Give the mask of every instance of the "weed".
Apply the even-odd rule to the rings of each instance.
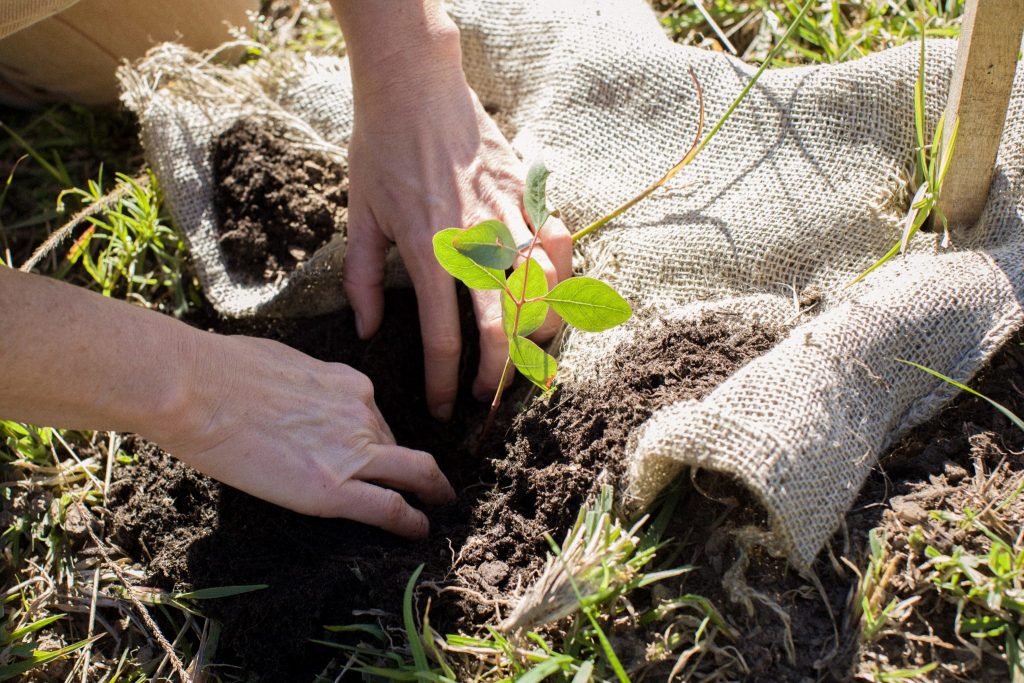
[[[773,66],[813,63],[834,63],[855,59],[926,36],[937,38],[957,37],[959,30],[959,22],[964,10],[964,0],[890,0],[883,2],[868,0],[821,0],[800,20],[795,40],[782,40],[785,23],[783,12],[796,13],[794,0],[698,0],[657,0],[654,4],[669,35],[679,42],[706,44],[729,51],[747,61],[765,61],[772,49],[785,42],[785,49],[770,59]],[[918,19],[922,13],[929,19],[924,25]]]
[[[885,603],[891,580],[898,570],[899,557],[890,555],[887,540],[884,533],[874,529],[869,532],[869,557],[867,569],[862,573],[851,563],[843,558],[846,563],[859,577],[853,606],[848,616],[849,621],[860,620],[859,629],[861,643],[871,642],[884,635],[884,630],[891,625],[903,623],[910,614],[910,608],[921,599],[915,596],[901,601],[894,597]]]
[[[919,66],[914,95],[914,107],[917,150],[917,160],[914,180],[916,187],[909,210],[904,219],[900,240],[882,257],[847,285],[848,287],[859,282],[898,254],[904,254],[909,241],[920,229],[933,213],[941,221],[944,236],[942,242],[944,248],[949,245],[948,223],[937,204],[955,147],[960,119],[955,119],[947,147],[943,147],[944,112],[938,121],[931,145],[926,145],[924,76],[925,72],[925,40],[923,29],[921,33]]]
[[[929,513],[929,521],[910,528],[897,544],[905,550],[890,558],[885,536],[872,531],[870,538],[871,559],[857,587],[861,611],[861,642],[868,643],[884,636],[904,633],[911,606],[928,599],[929,612],[942,614],[933,604],[942,602],[952,607],[949,627],[964,648],[980,659],[984,651],[1006,662],[1009,681],[1020,681],[1024,675],[1024,536],[1020,525],[1021,497],[1024,492],[1024,477],[1000,475],[1001,465],[984,484],[965,488],[960,497]],[[901,361],[987,401],[1024,432],[1024,421],[1003,405],[938,372],[916,363]],[[873,672],[876,681],[902,680],[923,676],[940,665],[936,661],[920,668]],[[904,600],[893,597],[883,608],[887,589],[896,573],[896,565],[906,562],[912,568],[900,572]],[[886,629],[895,623],[899,629]]]
[[[139,168],[139,152],[134,121],[127,113],[114,111],[96,111],[77,105],[59,105],[41,111],[29,112],[0,109],[1,128],[6,134],[0,137],[0,174],[8,181],[0,209],[0,247],[9,252],[3,259],[10,266],[25,260],[33,247],[43,240],[60,218],[53,198],[59,191],[75,186],[96,175],[101,166],[122,170]]]
[[[63,264],[54,275],[65,279],[78,267],[88,277],[83,284],[108,296],[116,296],[148,307],[161,309],[180,317],[199,302],[198,286],[193,280],[187,265],[186,247],[182,237],[166,218],[156,178],[149,172],[137,179],[122,173],[116,174],[116,188],[108,195],[103,190],[102,168],[98,180],[88,182],[87,189],[76,188],[63,191],[57,200],[60,207],[67,197],[76,197],[87,207],[97,206],[97,210],[84,218],[90,225],[72,245]]]

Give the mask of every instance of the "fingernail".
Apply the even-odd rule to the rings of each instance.
[[[447,421],[451,419],[454,407],[452,403],[447,403],[439,406],[435,411],[435,417],[443,421]]]
[[[365,329],[363,320],[361,315],[358,311],[355,314],[355,324],[357,335],[360,339],[365,339]]]

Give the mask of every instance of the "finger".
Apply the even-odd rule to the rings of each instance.
[[[425,363],[425,381],[428,406],[431,413],[436,419],[447,420],[452,417],[458,386],[458,373],[461,350],[461,332],[455,282],[440,266],[434,258],[431,242],[408,245],[402,249],[402,256],[416,291]]]
[[[546,222],[540,232],[540,245],[554,266],[557,277],[557,283],[572,276],[572,267],[573,245],[571,233],[561,220],[551,216]]]
[[[355,475],[359,480],[376,482],[388,487],[413,493],[423,502],[434,505],[448,503],[455,499],[456,493],[432,456],[426,452],[410,449],[395,445],[374,445],[369,447],[373,458]]]
[[[476,400],[485,401],[491,398],[497,390],[508,356],[509,343],[502,323],[501,292],[494,290],[474,291],[472,296],[479,334],[480,357],[477,375],[473,385],[473,393]],[[498,212],[498,218],[508,226],[517,244],[525,244],[532,236],[521,211],[513,205],[508,205]],[[506,385],[513,381],[513,374],[509,373],[506,378]],[[520,264],[523,259],[518,257],[516,265]]]
[[[349,216],[347,244],[343,268],[343,280],[345,291],[355,314],[357,332],[360,338],[367,339],[375,334],[381,323],[384,305],[383,288],[385,260],[390,243],[379,228],[370,210],[355,203],[350,209]]]
[[[532,253],[532,257],[543,268],[549,289],[555,286],[559,280],[555,266],[543,248],[543,242],[538,242]],[[511,210],[506,212],[509,227],[515,237],[517,244],[521,245],[529,242],[533,236],[523,216],[523,212],[521,208],[516,213],[515,219],[510,216]],[[552,338],[557,331],[560,324],[560,318],[550,310],[542,326],[529,336],[532,340],[542,342]],[[519,256],[517,260],[516,267],[524,260],[524,256]]]
[[[539,245],[542,249],[543,259],[537,258],[544,268],[549,290],[563,280],[572,276],[572,257],[573,245],[571,235],[563,223],[558,218],[550,217],[545,223],[540,232]],[[561,325],[561,320],[553,311],[549,311],[544,323],[531,338],[536,341],[545,341],[551,339],[557,332]]]
[[[408,539],[423,539],[429,534],[429,521],[425,514],[409,505],[397,491],[380,487],[357,480],[349,480],[339,487],[337,505],[327,516],[341,517],[375,526]]]
[[[501,293],[495,290],[472,291],[473,306],[479,334],[480,357],[477,375],[472,386],[475,399],[482,401],[489,400],[496,391],[508,354],[508,341],[502,323],[502,314],[500,300]]]
[[[382,441],[388,445],[392,445],[396,443],[396,440],[389,426],[379,409],[375,403],[371,403],[370,406],[377,422],[377,425],[383,437]]]

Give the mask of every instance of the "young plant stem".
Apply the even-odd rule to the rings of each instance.
[[[522,308],[527,302],[526,293],[529,281],[529,270],[533,251],[539,240],[540,226],[530,226],[533,235],[525,256],[522,290],[518,299],[509,287],[504,290],[514,302],[516,310],[512,328],[511,338],[515,337],[518,333]],[[512,364],[510,354],[506,359],[500,379],[479,439],[477,443],[477,456],[491,429],[498,410],[500,406],[508,374]]]
[[[708,134],[702,141],[705,111],[701,86],[692,68],[690,68],[690,75],[696,86],[699,103],[699,123],[694,142],[684,157],[663,176],[634,197],[606,215],[572,235],[574,243],[591,233],[597,230],[624,213],[664,185],[695,159],[717,133],[754,86],[768,66],[773,62],[799,26],[814,0],[806,0],[802,7],[779,42],[775,45],[754,75]]]
[[[482,446],[493,425],[496,414],[500,406],[503,389],[506,383],[509,372],[512,366],[511,356],[508,356],[505,362],[498,387],[493,398],[489,411],[485,419],[484,425],[479,438],[477,442],[475,456],[479,457]]]
[[[663,186],[691,162],[697,153],[704,125],[704,104],[701,86],[692,68],[690,68],[689,73],[696,87],[699,104],[699,114],[698,129],[694,140],[690,148],[681,160],[660,178],[650,185],[639,194],[635,196],[608,214],[572,235],[572,239],[574,243],[588,234],[597,230],[612,220],[616,218],[649,196],[659,188]]]

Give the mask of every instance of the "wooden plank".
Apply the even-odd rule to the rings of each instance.
[[[1024,0],[967,0],[947,107],[944,135],[947,141],[957,117],[960,121],[958,137],[948,173],[944,182],[938,205],[949,221],[951,229],[972,227],[980,216],[987,199],[1024,30]]]

